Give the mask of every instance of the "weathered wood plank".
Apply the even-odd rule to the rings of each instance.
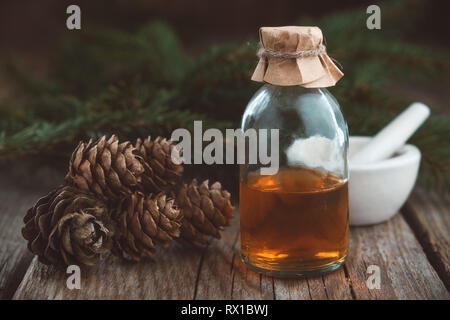
[[[157,252],[153,261],[145,261],[138,263],[127,262],[112,256],[93,268],[82,270],[81,275],[81,289],[69,290],[66,286],[67,276],[64,271],[43,265],[34,259],[13,299],[193,299],[195,286],[199,265],[202,255],[202,249],[195,247],[188,248],[175,244],[168,248]]]
[[[196,291],[195,299],[231,299],[233,289],[234,265],[234,260],[239,259],[237,247],[239,232],[239,216],[234,212],[235,217],[232,220],[232,225],[225,230],[222,234],[222,239],[213,241],[204,252],[204,257],[201,270],[199,274]]]
[[[27,268],[26,264],[30,263],[32,256],[26,251],[26,243],[21,237],[19,232],[22,225],[21,217],[26,207],[32,201],[29,197],[23,201],[17,192],[12,192],[5,190],[0,193],[0,299],[10,299],[14,292],[20,282],[20,276],[24,274]]]
[[[311,300],[312,296],[310,290],[308,279],[301,279],[295,280],[291,279],[283,278],[278,279],[274,278],[274,287],[275,299],[280,300]]]
[[[409,200],[402,210],[403,215],[415,234],[423,248],[429,260],[444,283],[449,291],[450,289],[450,198],[441,196],[431,192],[426,192],[417,188],[412,194]]]
[[[401,216],[397,216],[393,221],[368,228],[352,228],[350,256],[346,266],[330,274],[319,277],[304,279],[273,279],[273,290],[270,286],[270,277],[261,276],[254,272],[245,268],[239,258],[239,242],[235,240],[234,249],[230,243],[233,237],[224,237],[225,243],[220,242],[210,247],[203,263],[198,289],[198,298],[229,298],[241,299],[250,298],[254,299],[263,298],[270,299],[273,292],[275,299],[383,299],[448,298],[448,293],[443,287],[441,281],[437,277],[416,240]],[[367,273],[367,267],[372,264],[378,265],[381,270],[381,281],[382,285],[380,290],[369,290],[366,285]],[[232,269],[228,272],[229,262],[233,260]],[[232,295],[228,295],[231,285]]]
[[[42,167],[42,170],[36,170],[28,163],[21,161],[16,161],[1,159],[0,162],[0,299],[10,299],[16,290],[32,259],[32,254],[27,251],[26,242],[21,236],[22,220],[28,208],[33,205],[38,198],[42,196],[61,179],[61,174],[47,166]]]
[[[286,299],[303,300],[351,300],[352,298],[350,287],[345,275],[344,269],[340,268],[334,272],[325,275],[302,279],[274,279],[275,298],[282,300]]]
[[[82,276],[82,289],[69,291],[65,286],[66,276],[63,272],[41,265],[34,260],[15,295],[14,299],[207,299],[391,299],[448,299],[449,295],[433,268],[428,262],[422,249],[400,214],[387,223],[370,227],[352,228],[349,258],[344,267],[333,273],[320,277],[305,279],[276,279],[261,275],[245,267],[239,258],[239,246],[238,217],[236,213],[232,226],[223,233],[222,241],[214,241],[206,248],[189,247],[176,245],[165,251],[161,250],[155,258],[156,262],[146,262],[138,264],[125,263],[115,258],[110,258],[99,266],[84,272]],[[366,285],[368,265],[379,265],[381,272],[381,290],[369,290]]]
[[[409,227],[401,215],[397,215],[388,222],[373,226],[352,228],[349,257],[345,264],[354,296],[358,299],[449,299],[450,296],[443,283],[427,259],[420,245]],[[380,289],[368,289],[366,283],[368,276],[366,268],[371,265],[380,267],[381,285]]]
[[[32,258],[32,255],[26,250],[26,246],[22,243],[1,238],[0,239],[0,300],[10,299],[13,295],[27,269]]]
[[[334,272],[327,275],[322,276],[324,287],[326,290],[326,295],[327,299],[334,300],[349,300],[353,299],[348,281],[345,274],[344,268],[340,268]]]
[[[233,265],[232,291],[231,298],[239,300],[262,299],[274,299],[273,282],[273,278],[271,277],[260,274],[249,269],[244,265],[238,255],[240,253],[236,253]]]
[[[70,290],[66,288],[66,281],[67,275],[62,271],[41,264],[34,259],[13,299],[193,299],[230,299],[273,299],[273,281],[271,277],[266,277],[247,269],[236,255],[238,251],[238,215],[233,221],[233,225],[224,232],[221,241],[215,240],[206,248],[176,245],[166,250],[161,249],[155,257],[155,262],[142,262],[138,264],[126,263],[114,257],[109,258],[98,266],[87,270],[82,270],[81,290]]]
[[[346,282],[345,274],[342,269],[325,277],[306,279],[276,279],[261,275],[245,267],[240,259],[239,246],[239,217],[237,214],[232,225],[224,234],[221,241],[215,241],[208,249],[205,255],[197,287],[197,299],[271,299],[275,298],[290,299],[351,299],[351,294],[349,286],[339,286],[341,282]]]

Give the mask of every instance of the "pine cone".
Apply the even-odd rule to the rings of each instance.
[[[24,219],[25,225],[22,229],[22,235],[28,242],[28,247],[30,251],[39,256],[39,260],[44,263],[65,266],[73,264],[90,266],[98,263],[102,256],[110,251],[111,245],[111,235],[112,231],[106,228],[102,221],[109,222],[108,210],[105,204],[91,195],[69,186],[64,186],[56,189],[40,199],[33,207],[29,209]]]
[[[230,193],[222,189],[221,185],[218,181],[209,188],[207,179],[199,185],[195,178],[189,185],[183,184],[178,190],[176,196],[176,204],[179,206],[184,217],[182,223],[180,238],[193,242],[204,244],[208,243],[209,235],[220,239],[220,232],[224,227],[229,225],[234,209],[230,201]]]
[[[155,195],[144,196],[141,192],[136,192],[123,199],[120,204],[118,209],[114,212],[113,218],[116,222],[118,226],[118,231],[114,243],[115,247],[113,252],[117,255],[139,262],[142,258],[149,257],[154,253],[156,244],[164,246],[168,246],[171,240],[179,236],[182,217],[180,211],[174,204],[175,200],[162,193]]]
[[[182,164],[175,164],[172,160],[172,151],[176,144],[172,141],[158,136],[153,142],[149,136],[148,138],[143,141],[141,139],[137,139],[136,148],[149,166],[150,166],[153,172],[152,180],[144,181],[147,192],[162,192],[167,186],[171,186],[175,184],[183,173],[183,168]]]
[[[66,183],[75,186],[81,190],[92,192],[96,195],[109,200],[117,201],[124,195],[130,194],[140,187],[141,181],[151,180],[152,170],[138,154],[137,156],[137,151],[130,142],[126,142],[119,144],[117,136],[113,135],[107,141],[105,136],[94,142],[91,139],[88,143],[80,142],[71,157],[69,165],[69,171],[66,176]]]

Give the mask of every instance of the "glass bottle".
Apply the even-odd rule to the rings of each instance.
[[[244,132],[248,129],[279,129],[279,171],[272,175],[262,175],[260,169],[266,165],[245,163],[240,167],[240,212],[241,256],[243,261],[248,267],[263,273],[276,276],[307,276],[336,270],[344,261],[347,254],[349,233],[348,210],[348,164],[347,160],[348,142],[348,132],[346,123],[335,98],[324,88],[308,88],[298,85],[272,85],[266,83],[257,91],[248,104],[243,116],[241,128]]]

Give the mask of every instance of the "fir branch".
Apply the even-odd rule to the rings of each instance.
[[[114,29],[99,29],[94,32],[81,32],[67,38],[55,56],[48,79],[41,79],[32,74],[16,61],[12,61],[7,69],[22,96],[0,102],[0,154],[63,152],[69,151],[77,140],[115,133],[127,140],[150,134],[169,136],[172,130],[180,127],[191,128],[194,120],[205,120],[204,126],[222,128],[239,126],[240,117],[247,103],[260,84],[248,81],[256,65],[256,39],[243,45],[229,45],[213,46],[189,62],[184,56],[180,41],[170,27],[160,22],[150,22],[133,34]],[[450,64],[447,51],[420,47],[401,38],[405,32],[404,1],[382,3],[383,17],[383,33],[366,30],[364,10],[360,9],[331,14],[318,21],[305,17],[299,20],[300,25],[318,25],[326,36],[329,53],[343,65],[345,76],[331,91],[341,105],[352,135],[374,135],[411,101],[398,96],[391,88],[394,79],[413,79],[419,81],[450,81]],[[410,140],[422,150],[420,182],[449,191],[450,145],[449,118],[435,111],[427,122]],[[408,3],[408,18],[414,17],[421,9],[424,2],[416,0]]]

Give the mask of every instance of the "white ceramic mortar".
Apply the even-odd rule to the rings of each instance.
[[[417,177],[421,156],[419,149],[413,145],[407,144],[402,147],[390,158],[372,163],[362,164],[355,164],[350,161],[349,166],[350,171],[349,186],[349,199],[350,221],[350,225],[366,225],[379,223],[387,220],[396,214],[407,199],[414,186]],[[369,142],[372,137],[362,137],[355,136],[350,137],[349,152],[349,158]]]

